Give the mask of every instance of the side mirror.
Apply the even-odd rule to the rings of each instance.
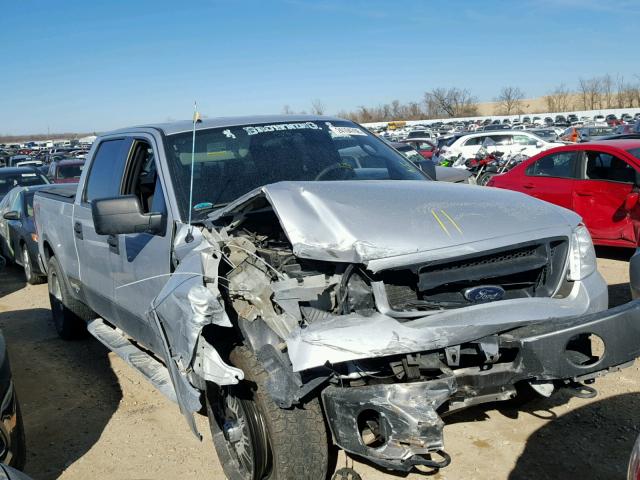
[[[133,195],[100,199],[92,201],[92,216],[96,233],[100,235],[114,235],[121,234],[142,233],[157,234],[162,233],[165,221],[165,216],[160,213],[153,213],[143,214],[137,197]]]
[[[3,216],[4,219],[9,220],[20,220],[20,216],[18,212],[16,211],[7,211]]]
[[[544,146],[543,142],[539,141],[536,142],[536,147],[538,148],[542,148]]]
[[[636,192],[631,192],[633,193],[629,193],[625,199],[625,201],[624,205],[626,210],[629,211],[633,209],[638,203],[639,198],[639,194]]]

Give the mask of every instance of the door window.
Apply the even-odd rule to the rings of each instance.
[[[512,141],[512,135],[490,135],[489,138],[496,144],[494,145],[500,146],[511,145]]]
[[[433,146],[430,144],[426,142],[419,142],[418,144],[418,148],[421,150],[427,151],[431,151],[433,150]]]
[[[527,167],[526,176],[540,176],[564,178],[575,178],[575,168],[579,158],[580,152],[574,151],[569,152],[562,152],[548,155],[538,160]]]
[[[13,200],[11,207],[11,210],[18,212],[21,216],[23,211],[22,204],[22,196],[18,193]]]
[[[526,146],[531,146],[531,145],[535,146],[537,143],[537,139],[534,139],[536,138],[525,135],[513,135],[513,143],[517,145]]]
[[[134,195],[138,198],[142,213],[166,213],[166,205],[163,192],[157,170],[154,150],[148,142],[141,140],[136,140],[132,148],[122,189],[120,195]]]
[[[608,153],[596,151],[586,151],[586,157],[587,155],[585,178],[592,180],[600,180],[635,184],[636,173],[634,168],[625,161]]]
[[[114,197],[119,194],[124,169],[125,153],[123,151],[126,143],[124,139],[103,141],[99,146],[91,165],[84,196],[84,202],[90,202],[95,199]]]

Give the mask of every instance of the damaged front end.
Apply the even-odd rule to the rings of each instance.
[[[552,217],[550,207],[517,198],[523,205],[510,204],[503,215],[512,215],[489,236],[474,211],[475,198],[457,207],[466,214],[452,214],[449,199],[438,200],[438,186],[423,199],[424,190],[402,185],[402,191],[370,184],[365,188],[344,182],[339,188],[332,182],[280,183],[257,190],[210,216],[205,228],[197,231],[196,246],[176,248],[176,273],[152,308],[167,344],[175,379],[193,401],[180,403],[184,414],[197,411],[197,392],[205,389],[205,381],[227,386],[243,379],[243,372],[227,363],[222,340],[205,336],[209,324],[235,329],[269,374],[267,392],[280,408],[292,408],[312,395],[321,397],[335,445],[389,469],[408,471],[417,465],[444,467],[450,460],[444,449],[442,415],[473,405],[513,398],[519,386],[527,384],[545,396],[560,386],[572,386],[624,365],[640,355],[639,302],[606,311],[607,289],[597,271],[578,279],[569,275],[575,250],[572,222]],[[371,229],[376,213],[404,211],[398,204],[386,205],[391,196],[410,199],[413,209],[395,225]],[[524,231],[514,220],[525,212],[541,225],[535,232]],[[183,326],[169,320],[177,316],[189,317]],[[605,351],[595,351],[593,339],[602,341]]]

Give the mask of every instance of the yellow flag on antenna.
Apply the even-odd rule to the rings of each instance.
[[[201,116],[199,112],[198,111],[194,111],[193,120],[194,123],[200,122],[201,120]]]

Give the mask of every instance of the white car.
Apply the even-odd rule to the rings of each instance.
[[[449,146],[443,154],[447,159],[457,158],[453,166],[464,168],[464,162],[468,159],[473,158],[483,146],[490,152],[497,151],[503,152],[505,155],[522,153],[528,156],[532,156],[547,149],[564,145],[560,143],[547,142],[538,136],[526,131],[502,130],[504,131],[491,131],[466,135],[459,138]]]

